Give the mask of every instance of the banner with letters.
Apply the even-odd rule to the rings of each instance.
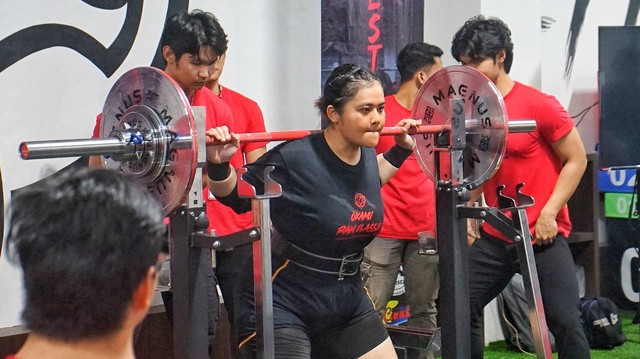
[[[360,1],[338,0],[327,0],[322,2],[321,15],[321,84],[324,85],[328,76],[333,69],[339,65],[347,63],[353,63],[367,67],[378,74],[381,79],[386,95],[394,93],[399,82],[399,76],[396,69],[396,57],[401,48],[409,43],[423,41],[424,25],[424,1],[414,0],[374,0]]]

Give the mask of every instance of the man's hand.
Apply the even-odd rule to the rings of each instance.
[[[534,237],[537,245],[544,245],[551,244],[558,233],[558,229],[556,220],[555,216],[547,215],[544,210],[540,213],[534,229]]]

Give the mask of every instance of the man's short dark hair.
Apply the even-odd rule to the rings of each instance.
[[[487,59],[491,59],[496,60],[497,56],[501,50],[505,50],[506,54],[504,65],[506,73],[509,73],[513,60],[513,44],[511,38],[511,32],[506,24],[501,20],[494,17],[486,18],[480,14],[468,20],[456,33],[452,41],[451,54],[459,62],[462,55],[468,57],[475,63],[479,63]]]
[[[13,196],[10,209],[7,247],[11,261],[20,263],[24,272],[25,305],[22,315],[28,329],[43,336],[67,342],[104,337],[120,329],[134,293],[157,260],[166,231],[161,205],[145,188],[113,170],[84,168],[79,170],[67,170],[46,179],[37,187],[19,192]]]
[[[217,19],[212,13],[202,11],[196,9],[189,13],[182,11],[174,15],[168,19],[165,25],[161,39],[161,47],[169,46],[178,60],[185,53],[193,55],[197,58],[200,54],[200,50],[204,48],[210,48],[214,51],[216,56],[220,56],[226,52],[228,43],[227,36]]]
[[[400,74],[400,82],[404,83],[412,79],[415,74],[423,68],[431,66],[435,64],[435,58],[443,56],[443,51],[437,46],[422,42],[418,42],[414,43],[411,43],[402,48],[397,57],[397,68]]]

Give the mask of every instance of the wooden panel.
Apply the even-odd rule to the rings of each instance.
[[[137,335],[134,346],[136,357],[138,359],[172,359],[173,353],[173,338],[171,324],[163,308],[159,307],[154,307],[150,313],[145,319],[142,324]],[[231,358],[228,339],[229,331],[228,319],[226,312],[223,308],[221,311],[221,317],[219,321],[214,345],[211,349],[211,358]],[[28,334],[21,327],[15,330],[4,330],[0,332],[0,359],[16,353],[23,344]]]
[[[570,215],[573,226],[572,233],[568,239],[575,263],[583,267],[585,272],[585,296],[596,296],[600,295],[600,287],[599,224],[601,206],[597,183],[597,177],[599,168],[596,154],[589,154],[587,168],[575,192],[568,203]]]

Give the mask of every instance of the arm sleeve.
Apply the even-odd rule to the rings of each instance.
[[[541,102],[541,106],[538,113],[537,125],[539,126],[539,132],[541,133],[548,143],[553,143],[568,134],[575,126],[573,121],[567,112],[555,97],[549,95]]]

